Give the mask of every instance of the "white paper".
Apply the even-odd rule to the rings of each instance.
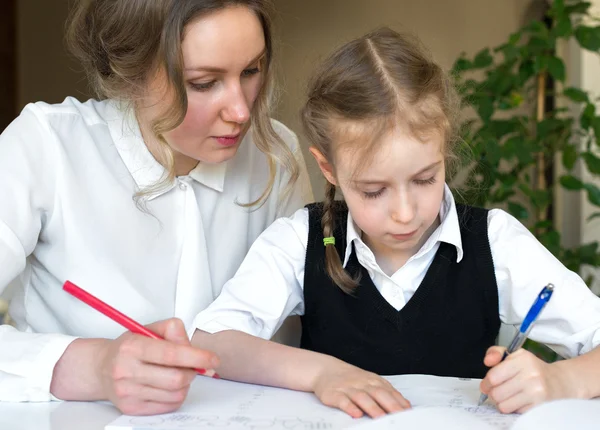
[[[600,401],[560,401],[540,406],[521,417],[515,414],[500,414],[490,401],[478,408],[479,390],[479,379],[467,379],[438,377],[426,375],[401,375],[386,377],[412,404],[413,410],[390,415],[376,420],[367,418],[353,419],[339,410],[325,406],[312,394],[201,377],[197,377],[182,408],[176,413],[145,417],[122,416],[107,426],[104,430],[136,430],[211,429],[238,430],[258,429],[289,430],[333,430],[356,427],[352,430],[396,430],[418,425],[419,430],[439,429],[454,430],[522,430],[540,428],[542,421],[544,430],[574,428],[581,430],[590,428],[581,425],[550,427],[565,420],[569,422],[590,422],[592,411],[596,411],[594,429],[600,428]],[[567,402],[578,402],[580,420],[573,420],[567,409],[573,405]]]

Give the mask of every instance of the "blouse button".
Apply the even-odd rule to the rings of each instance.
[[[187,184],[183,183],[185,182],[181,182],[180,181],[179,186],[180,189],[185,191],[187,188]]]

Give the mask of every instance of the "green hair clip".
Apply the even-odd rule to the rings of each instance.
[[[324,246],[331,245],[335,245],[335,237],[324,237],[323,241],[324,245]]]

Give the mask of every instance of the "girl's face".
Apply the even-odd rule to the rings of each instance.
[[[263,73],[262,66],[265,55],[265,43],[263,29],[255,13],[246,7],[238,6],[223,9],[199,18],[187,25],[182,45],[184,77],[188,100],[187,112],[184,121],[176,128],[164,134],[165,138],[175,153],[176,174],[187,174],[199,161],[207,163],[222,163],[235,155],[250,123],[250,113],[263,83]],[[147,118],[157,117],[169,107],[169,99],[164,90],[164,78],[158,76],[151,85],[150,93],[152,101],[142,114]]]
[[[438,135],[424,142],[395,129],[383,137],[377,144],[377,149],[373,158],[368,160],[359,159],[351,148],[338,150],[335,155],[335,174],[324,172],[328,180],[340,187],[353,219],[362,232],[362,238],[376,256],[390,262],[399,261],[404,262],[418,251],[439,223],[438,217],[443,198],[445,179],[445,165],[442,150],[442,137]]]

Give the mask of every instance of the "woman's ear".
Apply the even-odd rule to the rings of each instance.
[[[338,185],[333,172],[333,166],[319,150],[315,147],[310,147],[309,150],[315,159],[320,169],[327,180],[329,182],[335,186]]]

